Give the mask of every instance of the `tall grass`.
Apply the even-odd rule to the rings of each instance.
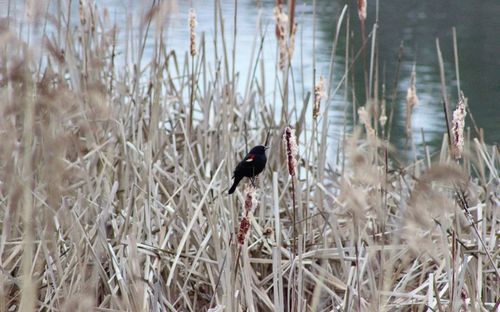
[[[345,160],[339,167],[328,154],[328,104],[342,87],[348,95],[355,86],[347,83],[352,67],[363,58],[371,36],[374,52],[377,42],[372,33],[362,34],[362,47],[348,41],[346,67],[339,85],[333,85],[333,70],[324,82],[326,92],[312,89],[313,99],[305,94],[300,107],[288,93],[296,87],[291,59],[283,61],[279,47],[276,54],[276,74],[264,71],[262,47],[255,46],[244,94],[239,93],[235,61],[238,45],[227,51],[225,20],[215,0],[214,43],[208,43],[203,34],[195,34],[194,11],[191,15],[191,44],[183,51],[168,50],[164,28],[171,10],[168,1],[156,4],[143,14],[136,32],[113,25],[108,12],[85,1],[79,2],[79,21],[72,20],[70,2],[46,2],[27,20],[4,19],[1,26],[0,101],[0,311],[22,310],[129,311],[493,311],[498,309],[500,291],[498,233],[500,224],[499,149],[487,145],[466,128],[460,161],[448,143],[448,130],[440,153],[405,165],[388,143],[391,121],[386,126],[385,92],[373,52],[370,58],[367,101],[359,111],[360,125],[351,133],[346,133],[339,152]],[[269,163],[255,187],[226,196],[233,168],[248,147],[265,142],[268,129],[271,133]],[[288,6],[281,4],[280,14],[288,13],[287,37],[301,31],[293,0]],[[344,9],[339,15],[331,68],[341,30],[350,41]],[[294,134],[290,124],[295,127],[299,148],[287,150],[281,143],[281,135]],[[265,80],[277,78],[275,102],[267,97]],[[215,64],[207,60],[206,49],[217,49]],[[258,28],[258,43],[270,35]],[[448,97],[443,87],[443,101],[447,112]],[[289,45],[285,57],[293,57]],[[376,131],[381,117],[382,132]],[[146,58],[145,46],[152,47]],[[274,115],[282,107],[283,116]]]

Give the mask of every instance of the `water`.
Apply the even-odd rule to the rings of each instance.
[[[500,143],[500,37],[498,33],[500,26],[500,1],[488,0],[477,3],[467,1],[458,3],[453,1],[429,1],[385,0],[380,2],[380,50],[381,60],[387,63],[388,68],[392,69],[400,40],[404,40],[406,48],[406,55],[404,59],[402,77],[408,77],[413,61],[417,63],[417,90],[421,101],[416,110],[414,125],[430,132],[442,133],[444,126],[440,95],[440,83],[435,38],[439,38],[445,64],[446,78],[452,109],[456,104],[457,94],[455,69],[451,28],[456,27],[458,42],[460,86],[468,100],[469,107],[479,127],[484,129],[486,141],[490,143]],[[368,21],[373,22],[374,1],[370,1],[369,9],[372,13]],[[469,118],[465,126],[472,126]],[[403,83],[400,90],[404,91]],[[433,126],[427,126],[430,121]]]
[[[423,129],[427,140],[432,146],[437,147],[445,130],[445,124],[441,98],[441,85],[435,39],[439,38],[444,60],[446,81],[451,111],[455,107],[458,94],[453,50],[452,27],[456,27],[458,43],[460,86],[468,100],[469,107],[478,126],[484,129],[485,141],[491,144],[500,143],[500,37],[498,33],[500,26],[500,2],[496,0],[481,1],[480,5],[472,2],[436,1],[384,0],[379,2],[379,29],[378,34],[380,67],[385,66],[387,86],[392,86],[400,42],[404,42],[405,49],[401,69],[398,99],[395,109],[395,124],[392,130],[394,144],[402,149],[406,142],[404,133],[405,107],[405,97],[413,64],[416,63],[417,81],[417,91],[420,101],[414,112],[412,121],[414,138],[417,144],[421,143],[420,129]],[[333,20],[344,1],[320,1],[318,2],[318,19],[319,37],[325,49],[318,49],[320,63],[329,59],[329,43],[335,32],[335,25]],[[368,1],[367,31],[371,31],[375,18],[376,1]],[[360,29],[355,6],[349,10],[354,33]],[[363,86],[363,71],[359,68],[355,73],[357,85]],[[364,93],[358,89],[356,93],[360,103],[364,102]],[[467,118],[466,125],[472,127],[471,119]],[[333,107],[335,111],[342,107]]]
[[[394,111],[394,123],[391,133],[393,143],[402,150],[409,150],[405,134],[405,99],[412,67],[416,63],[418,104],[413,113],[413,139],[418,151],[422,151],[421,129],[425,134],[425,140],[435,149],[439,146],[445,127],[435,39],[439,37],[445,65],[445,72],[451,111],[456,106],[457,90],[452,39],[452,27],[456,26],[460,66],[460,86],[469,100],[469,107],[478,126],[484,129],[486,143],[493,144],[500,141],[500,38],[497,33],[500,28],[500,2],[496,0],[483,0],[479,3],[470,1],[457,3],[450,0],[436,1],[380,0],[378,40],[379,61],[382,79],[386,81],[387,95],[391,95],[399,45],[403,40],[405,48],[401,66],[400,79]],[[235,70],[240,73],[239,88],[243,94],[246,82],[253,66],[260,33],[266,32],[263,49],[263,58],[266,65],[266,74],[275,72],[276,48],[273,13],[274,1],[239,0],[237,4],[237,34]],[[181,56],[190,49],[187,20],[189,7],[194,7],[197,13],[199,39],[204,32],[209,47],[213,47],[214,27],[214,5],[212,1],[172,1],[170,20],[165,29],[168,49],[175,49]],[[313,16],[312,1],[298,2],[296,19],[299,24],[293,64],[294,77],[296,85],[294,101],[301,104],[306,92],[312,91],[313,59]],[[317,0],[316,33],[316,55],[317,77],[328,75],[332,41],[335,33],[336,20],[346,1]],[[345,119],[349,131],[352,127],[353,98],[350,89],[346,98],[344,88],[340,88],[339,92],[329,104],[330,136],[335,147],[342,133]],[[123,34],[130,15],[136,26],[152,1],[96,1],[99,8],[107,8]],[[231,52],[234,21],[235,0],[220,0],[224,18],[227,47]],[[337,54],[333,80],[334,86],[338,84],[344,71],[345,26],[343,26]],[[356,86],[355,95],[357,106],[364,104],[363,77],[362,66],[356,66],[353,72]],[[360,29],[356,10],[353,6],[349,11],[351,32],[355,35],[350,43],[358,49],[360,45]],[[368,1],[367,33],[371,31],[375,18],[375,1]],[[272,100],[275,78],[267,75],[268,95]],[[207,50],[207,59],[212,66],[217,62],[213,48]],[[24,1],[11,1],[11,10],[22,10]],[[8,0],[0,0],[0,11],[2,16],[6,15]],[[74,21],[78,21],[78,2],[73,0]],[[145,56],[147,60],[153,46],[146,45]],[[126,38],[122,35],[120,44],[125,44]],[[222,55],[220,42],[217,55]],[[466,126],[472,126],[471,121],[467,119]],[[348,3],[355,6],[356,0]]]

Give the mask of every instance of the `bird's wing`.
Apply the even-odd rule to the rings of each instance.
[[[251,153],[248,153],[243,160],[238,164],[233,173],[233,179],[235,175],[237,171],[238,171],[245,166],[245,163],[250,163],[256,159],[256,155]]]

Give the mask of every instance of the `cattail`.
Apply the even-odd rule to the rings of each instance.
[[[245,197],[244,210],[244,215],[242,220],[241,218],[240,229],[238,235],[238,242],[241,246],[245,243],[245,239],[250,229],[250,222],[249,217],[252,212],[255,205],[255,188],[251,185],[247,185],[244,192]]]
[[[386,112],[386,108],[385,91],[385,84],[383,84],[382,87],[382,92],[381,107],[381,111],[379,119],[380,124],[382,128],[384,128],[387,120]]]
[[[244,205],[244,210],[247,215],[248,215],[248,213],[252,212],[254,207],[255,207],[256,202],[255,197],[255,186],[254,188],[251,184],[247,186],[244,191],[245,200]]]
[[[282,5],[278,4],[274,10],[274,15],[276,22],[276,35],[279,47],[279,67],[282,71],[286,67],[288,58],[289,51],[287,47],[287,33],[288,25],[289,21],[288,16],[283,10]]]
[[[359,108],[358,109],[358,114],[360,122],[364,125],[367,133],[368,138],[373,139],[375,138],[375,131],[371,125],[370,118],[368,111],[366,110],[364,106],[363,106]]]
[[[366,0],[358,0],[358,16],[360,20],[360,21],[364,22],[366,20],[367,12],[367,5]]]
[[[460,311],[469,311],[468,307],[468,303],[470,300],[470,296],[467,290],[467,287],[463,287],[460,294],[461,300],[461,304]]]
[[[388,118],[387,117],[385,113],[385,107],[384,105],[383,108],[384,110],[382,112],[385,114],[381,114],[380,119],[379,117],[379,121],[382,127],[385,127],[385,125],[387,121]],[[385,102],[385,100],[381,100],[384,102]]]
[[[244,217],[243,217],[240,224],[240,228],[237,237],[237,239],[240,245],[243,245],[250,228],[250,222],[248,217],[246,216]]]
[[[33,0],[22,1],[25,3],[25,16],[28,22],[37,24],[40,23],[42,17],[44,16],[46,8],[47,1]]]
[[[85,9],[87,5],[87,3],[82,0],[80,0],[79,3],[79,10],[80,24],[83,26],[87,25],[86,24],[86,16]]]
[[[287,16],[283,11],[281,4],[278,4],[274,9],[274,16],[276,23],[275,33],[278,41],[279,42],[285,38],[285,34],[286,30],[285,25],[287,21],[288,17]]]
[[[298,150],[298,149],[296,141],[295,130],[290,127],[286,127],[283,136],[283,141],[285,145],[286,149],[288,168],[288,169],[290,176],[295,176],[296,174],[296,165],[297,167],[296,157]]]
[[[293,56],[295,44],[295,36],[297,29],[297,25],[298,24],[294,23],[290,34],[288,52],[288,57],[290,60]]]
[[[288,126],[285,129],[283,135],[283,141],[285,145],[287,158],[288,170],[291,177],[291,187],[292,211],[293,233],[293,241],[292,254],[296,256],[297,250],[297,230],[296,217],[297,213],[296,208],[296,196],[295,183],[296,169],[297,165],[296,156],[298,152],[298,148],[295,134],[295,130]]]
[[[453,113],[452,128],[452,154],[456,160],[461,159],[464,145],[464,137],[463,132],[465,124],[467,98],[465,98],[463,92],[461,92],[459,98],[458,102],[457,107]]]
[[[264,228],[264,230],[262,234],[267,238],[270,238],[273,233],[274,233],[273,228],[268,226],[269,227]]]
[[[191,56],[195,56],[196,54],[196,30],[197,22],[195,10],[191,8],[189,11],[189,20],[190,40],[190,52]]]
[[[248,185],[245,189],[244,194],[245,199],[244,204],[244,216],[240,223],[240,228],[237,237],[239,244],[243,245],[246,237],[249,231],[250,227],[249,215],[253,212],[254,207],[256,206],[255,193],[255,189],[252,185]]]
[[[314,98],[313,117],[316,120],[320,113],[320,109],[321,99],[325,96],[324,85],[324,79],[321,75],[319,82],[316,85],[314,91]]]
[[[413,108],[417,105],[419,100],[417,95],[416,92],[416,67],[414,63],[411,75],[410,84],[410,85],[407,91],[406,104],[406,133],[408,138],[411,134],[411,127],[412,129],[411,121]]]

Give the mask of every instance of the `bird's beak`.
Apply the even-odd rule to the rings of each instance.
[[[268,150],[270,147],[271,146],[265,146],[265,150]]]

